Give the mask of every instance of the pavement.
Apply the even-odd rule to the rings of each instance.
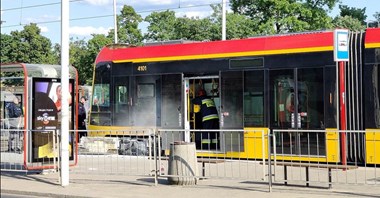
[[[159,178],[157,186],[155,185],[154,178],[142,176],[104,175],[74,174],[70,174],[69,185],[64,187],[60,185],[58,173],[47,173],[41,174],[10,171],[1,171],[1,191],[2,197],[6,194],[18,195],[22,197],[28,196],[33,197],[89,197],[93,198],[104,197],[110,197],[114,198],[121,197],[147,198],[145,197],[166,198],[187,198],[216,197],[220,198],[243,197],[258,197],[262,198],[273,197],[311,198],[330,197],[376,197],[380,198],[380,184],[372,185],[360,185],[334,184],[332,189],[328,189],[324,183],[319,186],[306,187],[301,185],[293,185],[273,184],[270,193],[268,183],[239,180],[217,179],[211,179],[199,180],[197,184],[188,186],[169,185],[166,178]]]

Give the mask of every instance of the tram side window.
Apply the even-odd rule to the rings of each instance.
[[[292,96],[294,92],[294,75],[292,70],[288,69],[282,70],[274,70],[270,71],[270,82],[271,94],[270,98],[271,102],[270,101],[271,107],[271,123],[272,127],[277,128],[290,128],[295,126],[294,119],[292,120],[292,112],[294,105],[294,101],[292,101]]]
[[[380,127],[380,66],[379,64],[376,64],[372,65],[366,65],[365,69],[364,70],[364,85],[365,91],[364,91],[365,119],[365,128],[374,128],[379,129]],[[380,61],[380,53],[379,51],[377,59]]]
[[[130,95],[129,86],[129,77],[127,76],[116,76],[118,77],[113,77],[113,89],[114,97],[110,97],[112,98],[112,104],[114,104],[112,108],[113,112],[112,117],[112,122],[114,126],[122,126],[129,125],[130,123],[130,110],[129,112],[130,105],[129,107],[130,102],[129,93]]]
[[[325,84],[324,102],[325,106],[325,120],[324,127],[327,128],[337,128],[337,112],[336,114],[337,108],[337,104],[336,99],[337,101],[336,86],[336,68],[334,67],[326,67],[325,70],[325,80],[324,78]]]
[[[102,125],[107,126],[111,125],[110,106],[110,75],[111,65],[108,64],[104,65],[97,65],[95,73],[95,76],[93,88],[93,94],[91,104],[91,112],[90,123],[96,125]]]
[[[263,127],[265,124],[264,117],[264,71],[246,71],[244,77],[244,127]]]
[[[181,128],[183,120],[180,118],[182,117],[181,88],[182,76],[179,74],[172,74],[168,75],[162,75],[162,83],[161,87],[162,91],[161,114],[161,126],[164,128]]]
[[[128,105],[128,96],[127,87],[122,85],[118,85],[120,86],[116,86],[116,95],[115,100],[116,98],[115,107],[115,113],[117,113],[121,111],[123,111],[123,107],[124,107]]]
[[[138,98],[151,98],[155,97],[155,88],[154,84],[142,83],[140,84],[138,84],[137,91]]]
[[[323,89],[324,91],[323,80],[323,68],[309,68],[307,69],[300,69],[298,79],[298,104],[299,112],[301,119],[301,127],[311,129],[324,129],[324,96]]]
[[[127,97],[128,99],[127,95],[128,97],[127,92],[127,87],[125,86],[118,86],[117,89],[118,93],[117,94],[117,99],[118,103],[123,104],[127,104]]]

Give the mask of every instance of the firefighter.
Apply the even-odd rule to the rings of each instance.
[[[202,89],[201,88],[198,92],[198,96],[197,97],[193,99],[194,111],[196,113],[201,117],[202,122],[201,127],[197,127],[197,129],[219,129],[219,119],[217,110],[214,102],[212,98],[208,97],[206,91]],[[214,150],[218,148],[219,144],[218,132],[214,131],[211,131],[207,132],[202,132],[201,135],[196,136],[196,140],[197,148],[199,148],[199,143],[201,143],[201,149],[212,149]],[[201,140],[198,139],[201,137]]]

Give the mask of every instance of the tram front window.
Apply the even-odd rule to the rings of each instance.
[[[93,90],[93,95],[91,103],[92,104],[91,111],[91,124],[94,125],[108,126],[112,124],[111,122],[110,109],[110,73],[111,67],[108,63],[104,65],[97,65],[95,73],[94,85]]]

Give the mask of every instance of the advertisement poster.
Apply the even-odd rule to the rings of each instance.
[[[54,152],[53,146],[59,142],[54,142],[53,130],[56,133],[60,133],[61,125],[61,112],[62,100],[61,102],[62,95],[60,79],[42,78],[33,78],[33,94],[32,130],[33,128],[32,137],[32,162],[51,161],[48,159],[56,156],[58,151]],[[69,84],[69,93],[68,97],[69,107],[69,119],[70,121],[69,128],[71,132],[74,128],[74,109],[73,98],[74,82],[71,78]],[[70,160],[73,160],[73,149],[74,135],[70,133],[69,140],[70,141],[69,150]]]

